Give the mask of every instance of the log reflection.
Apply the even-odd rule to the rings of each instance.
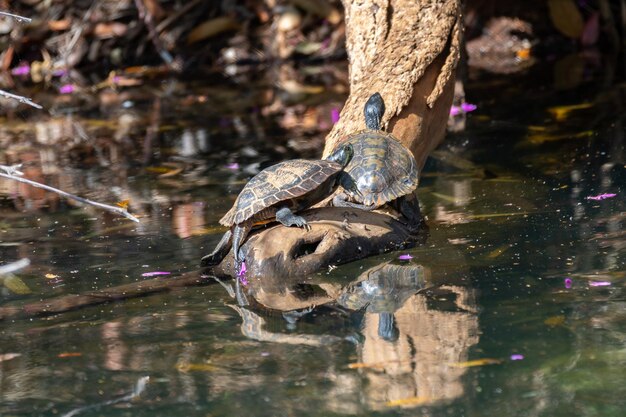
[[[243,320],[242,333],[251,339],[281,344],[298,344],[312,346],[327,346],[334,343],[349,342],[355,343],[357,362],[349,365],[350,371],[333,370],[334,383],[330,390],[328,405],[333,411],[356,412],[359,403],[369,409],[381,410],[393,406],[411,407],[451,400],[465,395],[465,387],[461,380],[467,369],[451,366],[467,360],[469,348],[479,342],[479,329],[473,289],[456,286],[434,286],[431,268],[421,265],[395,265],[387,262],[369,269],[347,284],[317,278],[307,281],[289,280],[255,279],[250,284],[251,308],[234,307]],[[342,308],[348,315],[347,322],[360,322],[358,339],[348,331],[344,334],[308,334],[289,324],[308,314],[321,314],[328,308]],[[264,317],[276,316],[280,312],[286,321],[282,329],[270,326]],[[352,398],[352,411],[346,409],[346,398]],[[361,391],[365,392],[365,397],[358,399]],[[288,334],[284,328],[292,329]]]

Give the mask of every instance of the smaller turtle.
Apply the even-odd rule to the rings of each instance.
[[[338,184],[338,175],[353,157],[353,147],[349,144],[341,147],[325,160],[314,160],[298,159],[282,162],[267,168],[260,172],[248,182],[238,196],[233,206],[219,222],[231,228],[224,235],[212,253],[202,258],[201,262],[202,266],[214,265],[222,260],[232,245],[234,253],[237,274],[243,261],[239,250],[249,232],[255,224],[275,220],[286,226],[308,227],[306,220],[294,213],[310,207],[330,195]]]
[[[342,173],[341,184],[345,190],[333,198],[333,205],[339,207],[349,207],[367,210],[372,210],[394,200],[396,208],[407,218],[412,225],[417,225],[420,221],[419,205],[412,195],[418,184],[419,176],[417,163],[413,155],[392,135],[381,130],[380,123],[385,110],[384,101],[379,93],[374,93],[368,100],[364,107],[365,123],[367,129],[351,135],[340,142],[339,146],[352,145],[354,152],[354,156]]]

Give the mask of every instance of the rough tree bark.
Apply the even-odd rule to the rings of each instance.
[[[346,44],[350,62],[350,94],[341,113],[340,119],[326,138],[324,157],[347,135],[364,129],[363,105],[372,93],[379,92],[385,100],[386,112],[382,120],[383,126],[401,141],[414,154],[421,170],[428,155],[442,141],[454,92],[454,72],[458,61],[462,27],[460,0],[344,0],[347,39]],[[242,248],[249,275],[264,276],[282,274],[292,276],[308,274],[321,267],[350,261],[404,245],[415,236],[402,223],[384,213],[342,209],[323,208],[303,215],[312,224],[312,231],[280,226],[262,230],[253,235]],[[216,269],[219,274],[233,275],[232,251]],[[309,254],[299,253],[304,241],[313,252]],[[359,227],[346,227],[350,222],[356,223]]]

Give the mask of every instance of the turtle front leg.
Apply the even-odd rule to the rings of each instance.
[[[333,206],[338,207],[343,207],[359,209],[367,211],[370,211],[377,208],[375,204],[369,205],[358,203],[354,203],[348,200],[349,196],[344,193],[340,193],[333,198]]]
[[[228,252],[230,248],[232,239],[232,231],[228,230],[223,236],[213,251],[213,252],[205,256],[201,260],[201,266],[203,267],[215,265],[222,261]]]
[[[293,213],[290,208],[286,207],[282,207],[277,211],[275,216],[277,221],[284,225],[288,227],[295,226],[303,228],[310,229],[310,227],[304,218]]]

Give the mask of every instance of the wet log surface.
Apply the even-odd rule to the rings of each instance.
[[[351,209],[327,207],[309,210],[301,214],[311,226],[309,230],[279,225],[260,230],[252,234],[241,248],[246,264],[248,279],[255,277],[283,277],[306,276],[332,265],[337,265],[413,245],[425,238],[426,230],[411,231],[406,225],[387,214]],[[218,276],[234,276],[233,249],[213,271]]]

